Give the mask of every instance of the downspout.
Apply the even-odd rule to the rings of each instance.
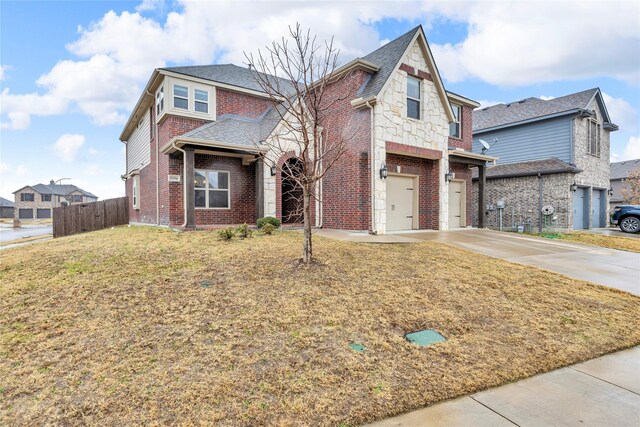
[[[318,196],[317,198],[319,207],[318,212],[318,217],[317,221],[318,225],[318,228],[323,228],[323,177],[318,182]],[[320,152],[323,152],[323,142],[322,131],[319,136],[320,142]],[[322,166],[322,158],[319,159],[320,165],[321,173],[323,173]]]
[[[173,148],[183,153],[183,200],[184,222],[182,228],[186,227],[187,223],[187,205],[186,192],[187,188],[186,175],[186,152],[182,149],[176,146],[174,141],[171,143]]]
[[[542,233],[542,221],[543,217],[542,213],[543,201],[543,185],[542,176],[539,172],[538,174],[539,186],[539,210],[538,208],[539,224],[538,229],[539,233]]]
[[[371,139],[371,156],[370,154],[371,162],[371,184],[370,188],[371,208],[371,231],[373,235],[377,234],[375,218],[375,181],[376,177],[375,170],[375,120],[374,107],[371,105],[369,99],[366,103],[366,106],[370,109],[371,113],[370,123],[371,123],[370,129]]]
[[[157,124],[154,122],[156,121],[153,115],[155,112],[155,96],[145,89],[146,94],[152,98],[150,113],[150,121],[154,124],[152,128],[154,129],[153,137],[154,137],[156,148],[156,160],[155,164],[156,178],[156,221],[157,225],[160,225],[159,218],[159,154],[159,142],[157,136]]]

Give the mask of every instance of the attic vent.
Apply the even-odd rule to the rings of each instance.
[[[527,100],[525,100],[518,101],[519,104],[521,104],[525,102]]]
[[[506,104],[506,107],[510,107],[511,103],[507,103],[509,104]]]

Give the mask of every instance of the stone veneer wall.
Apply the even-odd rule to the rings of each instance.
[[[487,179],[485,203],[495,206],[499,200],[505,200],[505,208],[503,212],[503,230],[511,230],[513,226],[529,224],[534,232],[538,230],[539,218],[539,184],[537,176],[528,176],[494,179]],[[568,230],[572,228],[573,194],[570,189],[570,185],[573,181],[575,174],[569,173],[542,175],[543,185],[543,206],[550,205],[554,207],[555,212],[551,217],[558,218],[543,229],[549,230]],[[495,229],[499,228],[499,209],[489,210],[486,216],[486,227]],[[473,206],[472,211],[473,225],[478,226],[478,183],[476,179],[473,184]]]
[[[401,68],[391,75],[384,91],[379,97],[379,101],[374,108],[375,136],[375,170],[379,170],[386,161],[386,141],[447,152],[449,137],[449,127],[445,108],[438,94],[425,59],[417,40],[402,60]],[[438,172],[435,182],[431,183],[432,187],[437,189],[440,196],[439,221],[438,229],[448,229],[448,192],[444,182],[444,171],[448,169],[448,160],[446,155],[439,163]],[[421,79],[422,102],[420,120],[415,120],[407,117],[406,87],[408,73]],[[384,234],[386,225],[386,181],[375,176],[375,219],[377,233]]]

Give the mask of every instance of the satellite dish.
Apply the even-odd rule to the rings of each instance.
[[[552,215],[554,212],[554,207],[551,205],[544,205],[546,206],[542,207],[542,213],[545,215]]]
[[[479,139],[479,142],[482,144],[483,148],[483,152],[487,150],[491,147],[489,143],[482,139]]]

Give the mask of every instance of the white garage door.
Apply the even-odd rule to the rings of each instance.
[[[413,229],[414,219],[414,192],[418,190],[414,189],[415,183],[415,179],[411,177],[397,176],[389,176],[387,180],[386,202],[387,222],[386,230],[390,231],[407,230]]]

